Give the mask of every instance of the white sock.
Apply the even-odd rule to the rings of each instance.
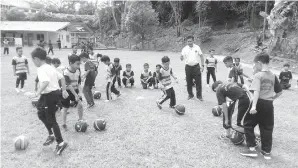
[[[59,144],[57,145],[61,146],[64,145],[64,141]]]
[[[54,137],[54,134],[53,134],[48,135]]]
[[[249,147],[250,152],[251,151],[255,151],[255,147]]]

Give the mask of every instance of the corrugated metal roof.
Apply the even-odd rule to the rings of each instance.
[[[43,22],[25,21],[3,21],[1,22],[0,23],[0,30],[3,31],[43,31],[54,32],[64,28],[70,24],[70,22]]]
[[[3,5],[11,6],[16,7],[28,9],[32,8],[31,7],[30,5],[27,1],[23,0],[0,0],[0,4]]]

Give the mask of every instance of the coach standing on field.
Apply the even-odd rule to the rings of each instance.
[[[195,44],[194,43],[194,37],[192,36],[188,36],[187,39],[187,46],[185,46],[182,50],[180,59],[185,62],[185,66],[186,78],[188,95],[188,99],[192,99],[194,96],[192,89],[193,83],[193,79],[195,80],[196,88],[196,94],[197,98],[201,101],[203,101],[202,94],[202,89],[201,72],[203,72],[204,68],[204,61],[203,54],[199,46]],[[202,67],[200,67],[200,62],[201,64]]]

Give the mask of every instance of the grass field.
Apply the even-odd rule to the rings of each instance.
[[[66,132],[62,130],[63,138],[69,143],[69,147],[63,152],[62,156],[58,156],[54,153],[55,145],[45,147],[41,146],[47,136],[47,132],[42,122],[38,119],[36,109],[32,107],[30,99],[21,94],[17,94],[14,89],[15,85],[15,77],[13,76],[11,63],[12,55],[1,57],[1,163],[3,168],[17,168],[21,167],[40,168],[54,168],[109,167],[113,168],[124,167],[130,167],[141,168],[145,167],[184,168],[192,167],[221,168],[236,167],[240,168],[253,167],[288,168],[298,167],[298,115],[297,90],[287,91],[275,102],[275,125],[273,137],[273,159],[269,161],[264,160],[260,155],[258,159],[243,158],[239,153],[245,146],[235,146],[228,141],[219,140],[218,136],[224,132],[222,125],[222,117],[213,117],[211,109],[217,102],[214,93],[206,87],[205,72],[203,76],[203,91],[204,103],[197,100],[187,100],[185,81],[184,63],[180,62],[179,53],[156,52],[138,52],[115,50],[107,51],[97,51],[108,55],[112,58],[119,57],[124,68],[126,63],[131,63],[135,73],[136,87],[132,89],[126,88],[120,88],[122,96],[116,100],[105,103],[105,83],[103,74],[104,70],[103,64],[100,65],[100,72],[96,82],[97,89],[103,94],[102,99],[96,102],[96,107],[85,112],[85,118],[90,125],[86,133],[78,133],[72,128],[78,118],[75,109],[71,109],[68,118],[68,125],[70,129]],[[179,84],[174,85],[178,104],[183,104],[186,108],[185,116],[179,116],[172,110],[168,108],[168,102],[164,103],[162,111],[157,108],[155,102],[162,94],[160,90],[142,90],[139,78],[144,62],[150,63],[150,69],[154,70],[156,64],[161,62],[161,56],[168,55],[171,59],[171,65],[179,80]],[[33,64],[30,55],[32,49],[24,48],[24,55],[28,58],[31,72],[25,85],[26,91],[33,91],[36,74],[36,69]],[[30,140],[30,146],[24,151],[15,151],[12,140],[19,135],[26,135]],[[93,119],[104,118],[107,122],[107,129],[102,132],[95,132],[92,125]],[[59,57],[64,65],[67,65],[67,55],[71,50],[56,51],[55,57]],[[220,63],[217,77],[223,80],[227,77],[227,69]],[[57,113],[58,123],[61,123],[61,113]],[[247,68],[243,70],[250,74],[251,69]],[[137,98],[142,96],[144,99]]]

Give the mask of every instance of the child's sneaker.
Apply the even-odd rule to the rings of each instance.
[[[219,139],[222,140],[230,140],[230,137],[228,135],[224,134],[223,134],[219,136]]]
[[[47,146],[53,143],[55,139],[55,137],[53,135],[49,135],[46,140],[43,144],[43,146]]]
[[[268,160],[273,159],[271,157],[271,153],[266,153],[265,151],[261,151],[261,153],[264,157],[264,159]]]
[[[239,153],[243,156],[252,157],[254,157],[254,158],[258,156],[258,154],[255,148],[256,147],[251,147],[253,148],[248,148],[245,150]]]
[[[208,84],[205,86],[209,88],[211,86]]]
[[[175,105],[173,106],[169,105],[169,108],[175,109]]]
[[[15,91],[18,93],[21,91],[17,88],[15,88]]]
[[[92,104],[88,104],[87,108],[91,108],[94,107],[95,104],[93,102]]]
[[[157,107],[160,109],[162,109],[162,105],[158,102],[160,101],[156,101]]]
[[[58,145],[56,146],[57,154],[57,155],[61,155],[61,154],[63,151],[68,145],[69,144],[65,142],[61,142],[64,143],[62,145]]]
[[[19,90],[22,92],[26,92],[25,91],[23,88]]]

